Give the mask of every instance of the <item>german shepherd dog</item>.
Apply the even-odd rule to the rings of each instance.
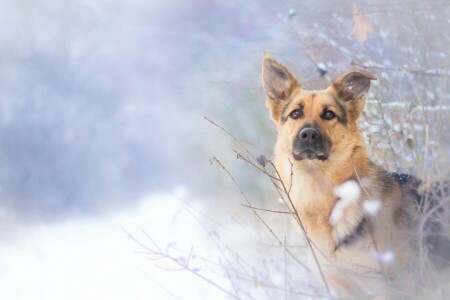
[[[417,181],[414,177],[388,172],[370,160],[363,137],[356,123],[365,105],[365,97],[375,77],[360,71],[352,71],[342,76],[325,90],[312,91],[303,89],[295,77],[283,66],[272,59],[266,57],[263,62],[263,83],[267,98],[267,106],[278,130],[274,162],[282,180],[290,188],[289,195],[312,245],[308,260],[315,274],[324,280],[334,295],[347,297],[364,295],[383,298],[388,295],[393,282],[410,277],[407,269],[416,254],[417,245],[415,228],[419,211],[417,203]],[[338,212],[341,218],[333,217],[343,197],[336,192],[336,188],[349,182],[358,188],[355,200],[348,203]],[[368,214],[364,209],[364,203],[378,200],[379,210]]]

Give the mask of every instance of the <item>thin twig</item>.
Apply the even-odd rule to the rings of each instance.
[[[241,146],[254,161],[256,161],[256,158],[252,155],[248,149],[241,144],[241,142],[228,131],[222,126],[209,119],[208,117],[204,116],[205,119],[215,126],[219,128],[226,133],[237,143]]]
[[[157,250],[156,251],[150,248],[141,242],[136,238],[125,230],[121,229],[127,234],[127,236],[131,239],[150,253],[150,254],[157,255],[174,263],[180,267],[179,269],[172,269],[160,267],[167,271],[187,271],[201,279],[211,285],[218,289],[230,297],[234,299],[239,299],[239,297],[218,284],[210,279],[199,273],[198,270],[191,268],[187,265],[186,260],[181,259],[179,258],[173,257],[166,252],[162,251],[160,247],[144,232],[143,232],[150,240]]]
[[[241,203],[242,206],[250,208],[253,210],[265,211],[268,212],[282,214],[293,214],[292,212],[288,211],[283,211],[273,210],[269,209],[259,208],[245,204]]]
[[[379,247],[378,246],[374,235],[374,231],[371,225],[371,221],[367,222],[369,228],[369,232],[375,249],[377,253],[380,253]],[[354,171],[359,184],[366,194],[369,199],[372,197],[370,195],[363,185],[358,173],[355,165],[353,165]],[[384,268],[381,262],[377,259],[376,259],[379,265],[382,272],[384,278],[387,279],[387,274],[386,276]],[[378,225],[379,225],[379,221],[377,216],[375,216],[375,219]]]
[[[284,191],[292,208],[293,209],[295,218],[300,226],[300,227],[303,232],[309,247],[312,253],[315,262],[319,271],[322,280],[326,288],[328,293],[331,295],[331,291],[326,280],[320,264],[314,249],[312,246],[314,244],[309,237],[305,228],[302,222],[299,214],[288,192],[279,172],[272,161],[269,161],[269,163],[272,167],[276,173],[281,182]],[[319,249],[315,244],[314,246],[319,250]]]
[[[277,241],[280,246],[282,246],[283,245],[281,241],[272,229],[264,220],[253,207],[245,194],[235,179],[232,175],[216,157],[212,158],[211,163],[216,162],[228,175],[232,180],[235,185],[238,189],[240,193],[247,203],[250,208],[252,208],[253,213],[257,218],[266,228]],[[308,270],[309,270],[309,268],[301,262],[287,249],[288,252],[293,259],[303,267]]]
[[[290,184],[288,192],[289,195],[290,193],[292,188],[293,180],[293,164],[291,160],[289,158],[288,160],[290,164],[290,171],[291,169],[290,178]]]
[[[390,71],[404,71],[409,72],[414,74],[432,76],[440,76],[443,74],[435,73],[429,73],[430,71],[443,69],[449,67],[448,65],[444,65],[425,69],[417,69],[401,68],[403,67],[396,68],[381,66],[369,66],[358,63],[354,61],[350,61],[350,65],[358,66],[364,69],[376,69]]]
[[[282,185],[283,190],[287,197],[291,207],[288,206],[289,210],[292,207],[295,218],[306,238],[309,247],[313,255],[313,258],[316,264],[325,287],[330,296],[331,295],[331,291],[328,284],[326,280],[312,244],[314,244],[310,239],[303,224],[290,196],[288,191],[277,169],[272,161],[268,161],[268,162],[276,172],[276,177]],[[203,117],[212,124],[219,128],[223,131],[239,144],[254,161],[257,162],[257,161],[247,148],[233,135],[223,127],[219,125],[205,116]],[[251,206],[251,204],[240,187],[239,186],[234,178],[226,168],[214,157],[211,162],[217,161],[226,172],[230,176],[234,183],[238,188],[241,194],[249,205]],[[269,230],[279,243],[281,246],[282,243],[272,230],[267,224],[259,215],[256,210],[252,210],[257,217]],[[279,186],[270,176],[269,178],[277,188]],[[263,165],[264,172],[266,175],[267,171]],[[255,164],[248,159],[246,160],[256,166]],[[243,158],[243,156],[241,155],[237,157]],[[314,245],[319,251],[320,251],[318,247]]]

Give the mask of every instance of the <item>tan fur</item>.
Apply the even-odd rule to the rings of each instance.
[[[360,72],[352,72],[343,76],[327,89],[318,91],[303,90],[293,75],[284,67],[273,60],[266,58],[263,65],[263,80],[268,98],[267,105],[278,130],[278,136],[275,147],[275,164],[286,186],[292,185],[290,196],[310,239],[317,246],[316,253],[327,283],[335,294],[341,296],[369,295],[382,297],[387,294],[387,278],[391,279],[401,272],[411,253],[411,244],[407,226],[402,218],[408,213],[402,202],[400,189],[396,182],[385,176],[386,172],[371,162],[366,150],[365,143],[357,124],[357,120],[364,106],[364,96],[373,77]],[[321,133],[331,142],[331,152],[327,160],[295,160],[292,155],[294,139],[304,124],[313,124],[319,128]],[[328,219],[337,201],[332,189],[349,180],[356,180],[363,191],[356,204],[345,211],[345,216],[333,226]],[[383,202],[383,207],[376,218],[368,219],[369,232],[350,245],[339,246],[339,241],[354,231],[364,216],[361,203],[370,199],[377,199]],[[343,109],[348,122],[341,123],[337,120],[324,120],[320,117],[324,104],[337,114]],[[396,259],[394,264],[383,265],[374,258],[374,253],[389,250],[395,251]],[[303,104],[303,116],[297,120],[285,116],[299,105]],[[319,270],[310,252],[310,264],[320,279]]]

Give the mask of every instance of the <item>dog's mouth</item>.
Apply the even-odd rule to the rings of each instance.
[[[308,160],[313,160],[317,159],[318,160],[323,161],[328,159],[328,155],[322,151],[313,149],[294,149],[292,153],[293,156],[295,160],[299,161],[307,159]]]

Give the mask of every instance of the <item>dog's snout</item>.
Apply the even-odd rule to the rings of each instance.
[[[301,130],[299,134],[299,137],[302,142],[308,142],[310,143],[318,141],[320,138],[320,134],[316,129],[312,128],[305,128]]]
[[[314,126],[307,125],[299,131],[294,141],[293,146],[293,155],[296,160],[309,159],[313,159],[326,160],[329,154],[330,146],[328,141],[325,136],[321,135],[320,129]]]

